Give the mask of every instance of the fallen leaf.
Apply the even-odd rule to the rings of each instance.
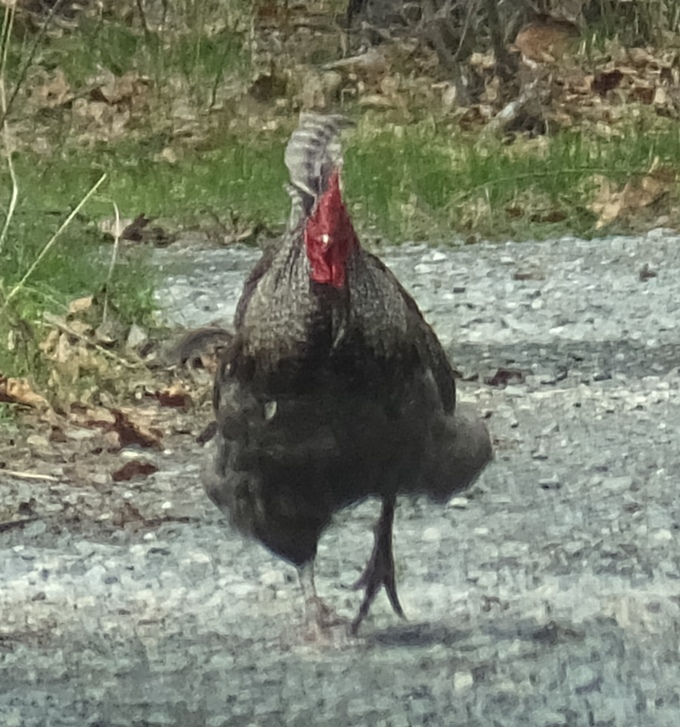
[[[130,350],[138,350],[147,343],[148,343],[149,339],[147,332],[136,324],[132,324],[129,330],[125,346]]]
[[[657,167],[659,161],[655,160],[652,165],[650,172],[638,180],[629,180],[619,191],[610,180],[597,174],[595,178],[599,183],[599,188],[592,203],[588,206],[598,217],[596,228],[601,228],[621,217],[629,216],[653,204],[666,194],[670,186],[674,182],[675,174],[669,174],[667,168]]]
[[[79,403],[75,403],[71,405],[69,413],[69,421],[79,426],[85,426],[101,428],[107,428],[116,423],[115,415],[106,407],[98,406],[87,406]]]
[[[491,386],[506,386],[509,384],[519,384],[525,382],[525,376],[524,372],[518,369],[505,368],[500,367],[493,376],[484,378],[485,383]]]
[[[639,279],[641,282],[645,282],[650,279],[657,277],[657,272],[649,267],[649,263],[644,263],[638,274]]]
[[[121,234],[122,239],[138,242],[143,240],[143,232],[151,220],[151,218],[146,217],[144,213],[141,213],[130,223],[124,228]]]
[[[138,412],[125,412],[115,409],[112,412],[116,420],[111,429],[117,433],[120,439],[120,444],[121,448],[134,445],[146,448],[160,449],[163,435],[161,431],[155,428],[146,426],[143,422],[134,420]]]
[[[69,303],[68,310],[69,314],[73,315],[87,311],[91,309],[93,301],[93,297],[92,295],[79,298],[74,300]]]
[[[568,215],[563,211],[558,209],[554,209],[547,212],[537,213],[533,214],[530,219],[533,222],[548,224],[552,224],[566,220]]]
[[[33,407],[40,407],[48,405],[46,399],[41,395],[34,391],[27,378],[18,378],[4,377],[0,374],[0,402]]]
[[[181,384],[176,383],[166,388],[145,395],[157,400],[161,406],[176,408],[187,408],[191,405],[192,401],[190,394],[183,388]]]
[[[63,70],[58,68],[54,71],[54,75],[41,85],[34,88],[31,94],[31,99],[41,108],[58,108],[73,100],[74,96],[71,86],[67,79]]]
[[[117,470],[112,473],[112,478],[114,482],[130,481],[131,479],[145,478],[158,471],[158,467],[150,462],[139,460],[131,460]]]
[[[624,77],[623,73],[619,69],[615,69],[608,72],[602,72],[598,73],[593,77],[591,85],[592,90],[601,96],[605,96],[610,91],[618,87]]]

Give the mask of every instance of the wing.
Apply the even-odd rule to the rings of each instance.
[[[251,299],[260,281],[269,269],[274,259],[278,243],[272,243],[264,252],[250,273],[244,284],[241,296],[238,302],[234,318],[234,325],[237,330],[241,327],[246,310]]]
[[[419,354],[426,367],[430,369],[438,389],[444,411],[449,414],[455,410],[456,392],[454,370],[433,329],[425,320],[417,304],[392,272],[377,256],[366,252],[364,256],[367,264],[384,277],[386,284],[397,290],[406,309],[410,330],[410,334],[414,336]]]

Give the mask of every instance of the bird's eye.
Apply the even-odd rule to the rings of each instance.
[[[320,241],[325,245],[327,245],[330,241],[330,237],[327,233],[323,233],[320,237]]]

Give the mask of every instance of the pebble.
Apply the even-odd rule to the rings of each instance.
[[[449,507],[457,509],[466,509],[469,504],[469,500],[465,497],[454,497],[448,503]]]
[[[428,527],[423,530],[422,537],[423,542],[435,542],[441,540],[441,532],[438,528],[434,527]]]
[[[457,671],[454,673],[453,680],[454,690],[458,692],[466,690],[473,686],[474,681],[473,674],[468,671]]]
[[[568,725],[568,720],[566,714],[561,713],[548,709],[538,709],[532,713],[532,727],[562,727]]]

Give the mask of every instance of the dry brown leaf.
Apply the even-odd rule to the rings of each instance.
[[[632,48],[628,50],[628,56],[630,60],[634,65],[641,66],[657,63],[657,59],[646,49],[642,48]]]
[[[152,392],[148,392],[145,396],[156,399],[161,406],[176,408],[187,408],[192,404],[192,399],[189,393],[181,383],[174,383],[168,387]]]
[[[656,106],[667,106],[670,100],[668,94],[664,88],[659,86],[655,89],[653,98],[652,103]]]
[[[595,228],[600,229],[618,218],[631,215],[657,202],[668,190],[671,182],[665,173],[656,171],[646,175],[637,181],[629,180],[620,191],[610,180],[599,175],[596,177],[599,187],[594,200],[589,207],[598,218]]]
[[[27,378],[13,378],[0,375],[0,402],[33,407],[42,407],[48,405],[46,399],[41,395],[34,391]]]
[[[121,449],[121,440],[116,431],[106,431],[103,436],[103,441],[106,448],[110,452],[116,452]]]
[[[91,332],[92,328],[91,325],[79,319],[69,321],[68,326],[71,332],[77,337],[84,337]]]
[[[151,82],[149,78],[141,75],[135,71],[129,71],[119,77],[117,77],[111,74],[102,85],[92,91],[92,96],[93,100],[99,100],[102,98],[110,104],[118,104],[122,102],[131,102],[134,98],[147,94],[151,86]]]
[[[133,479],[145,478],[158,471],[158,467],[150,462],[139,460],[131,460],[117,470],[112,473],[112,478],[114,482],[129,481]]]
[[[493,376],[487,377],[484,379],[484,383],[496,387],[504,387],[510,384],[522,384],[525,380],[525,373],[519,369],[500,367]]]
[[[62,106],[74,99],[74,94],[63,70],[58,67],[51,78],[44,83],[32,89],[31,98],[39,108],[57,108]]]
[[[595,180],[599,185],[599,188],[595,195],[593,202],[589,205],[589,209],[597,216],[596,229],[599,229],[609,224],[619,217],[623,206],[623,199],[621,193],[617,191],[611,181],[601,175],[596,175]]]
[[[73,104],[73,113],[74,127],[79,131],[78,138],[83,143],[94,143],[98,141],[118,138],[126,132],[128,123],[132,117],[131,109],[127,104],[112,105],[104,101],[98,102],[79,97]]]
[[[100,406],[88,406],[79,403],[75,403],[71,405],[68,417],[70,423],[82,426],[101,428],[108,428],[115,424],[116,419],[114,415],[108,408]]]
[[[125,527],[129,525],[138,526],[144,524],[145,519],[139,509],[130,502],[124,502],[119,508],[112,513],[111,523],[118,527]]]
[[[121,448],[128,446],[134,445],[146,448],[161,449],[161,444],[163,436],[162,432],[156,428],[150,427],[142,420],[143,414],[137,410],[128,410],[124,411],[115,409],[112,412],[115,418],[115,422],[112,426],[113,431],[117,433],[120,439],[120,444]]]
[[[70,302],[68,308],[68,312],[73,315],[87,311],[91,309],[93,301],[93,296],[88,296],[76,299]]]

